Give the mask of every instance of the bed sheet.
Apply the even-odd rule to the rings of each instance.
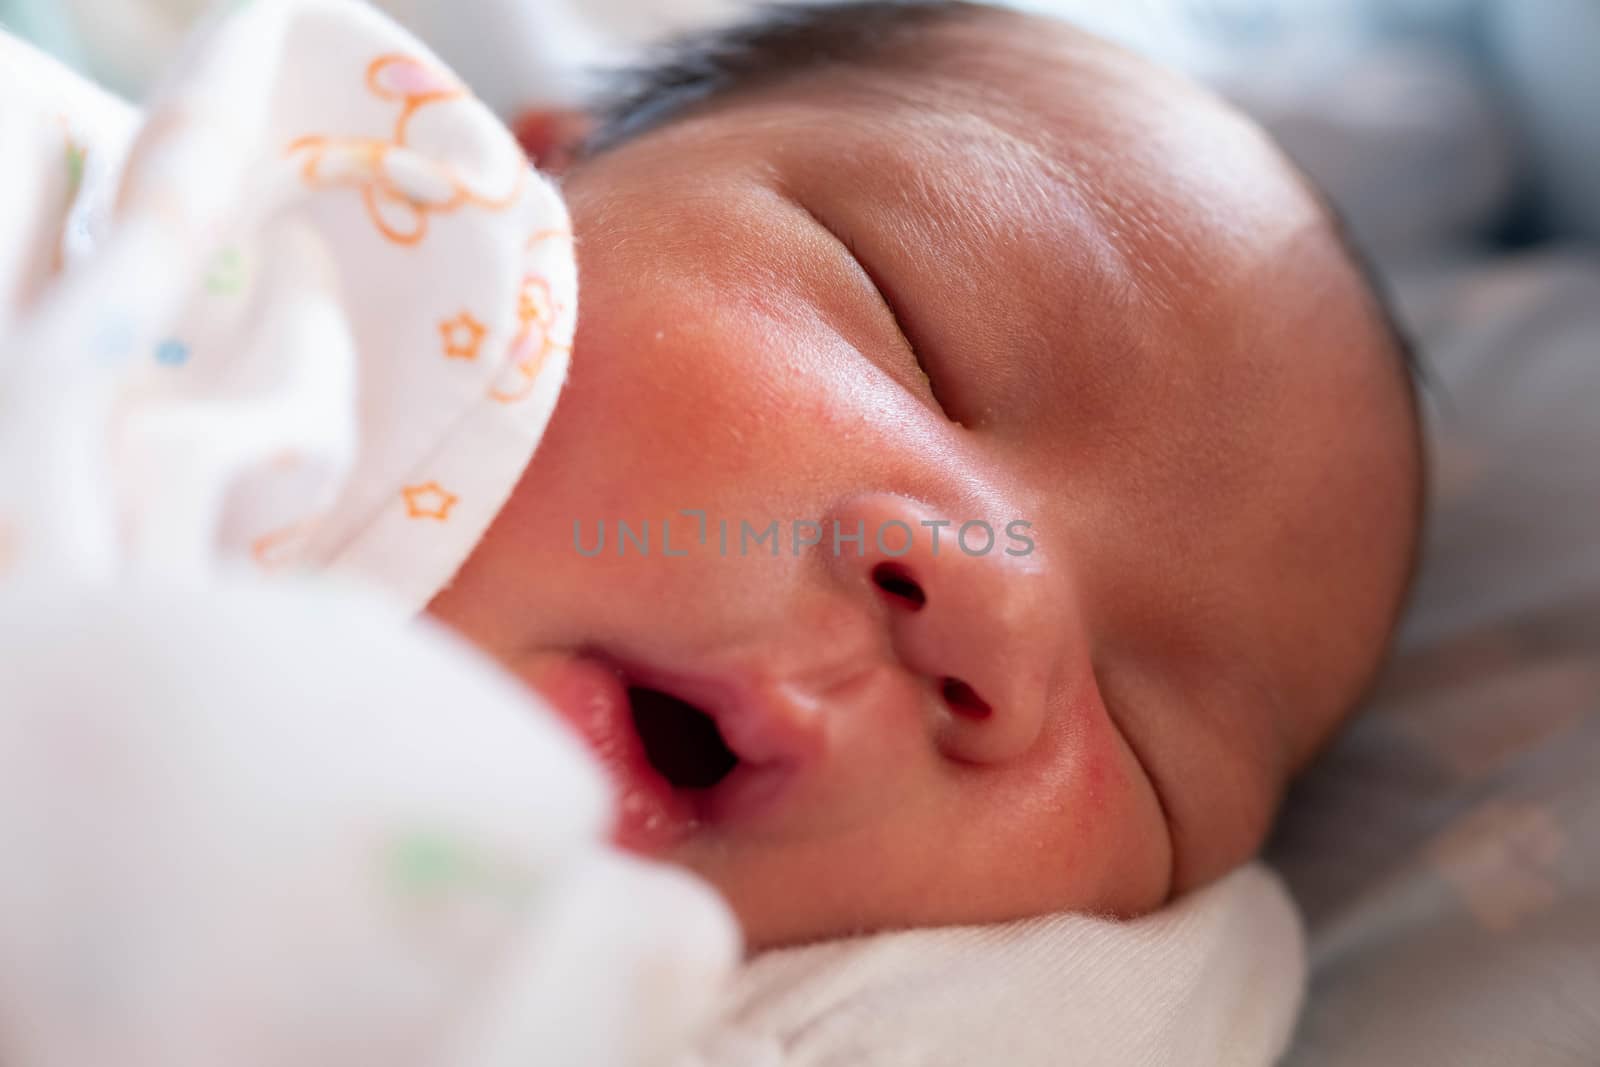
[[[1571,247],[1499,258],[1414,265],[1393,271],[1402,307],[1434,369],[1428,416],[1434,480],[1425,565],[1399,648],[1366,713],[1292,794],[1269,857],[1286,875],[1309,921],[1313,975],[1308,1007],[1290,1063],[1298,1067],[1416,1063],[1554,1065],[1594,1064],[1600,1048],[1600,461],[1600,248]]]

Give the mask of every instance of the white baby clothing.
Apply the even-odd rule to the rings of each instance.
[[[0,462],[81,453],[58,439],[86,425],[105,426],[101,440],[81,444],[112,456],[105,496],[117,499],[114,525],[123,546],[168,568],[200,566],[219,556],[269,572],[312,567],[383,588],[399,610],[414,614],[453,576],[515,485],[552,411],[565,375],[576,312],[576,270],[566,210],[552,185],[528,167],[516,140],[427,50],[364,4],[274,1],[247,6],[215,27],[138,117],[8,40],[0,81],[15,145],[31,143],[30,166],[8,168],[22,207],[10,219],[34,231],[6,246],[27,251],[0,276],[12,373],[72,383],[12,389],[29,400],[5,418],[12,441]],[[0,504],[0,520],[15,551],[54,550],[63,518]],[[49,469],[11,475],[39,486],[69,474]],[[65,418],[86,408],[104,419]]]
[[[979,1067],[996,1064],[1048,1067],[1256,1067],[1277,1062],[1288,1046],[1304,993],[1305,947],[1299,917],[1278,875],[1255,863],[1157,912],[1129,922],[1065,913],[994,925],[908,930],[766,953],[740,969],[719,1011],[717,1027],[681,1067]]]

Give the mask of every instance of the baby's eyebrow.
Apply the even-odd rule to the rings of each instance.
[[[658,50],[652,58],[612,75],[612,86],[593,101],[591,110],[599,120],[583,149],[588,158],[672,122],[705,105],[797,77],[836,69],[894,65],[925,32],[959,20],[994,14],[994,9],[964,0],[833,0],[825,3],[783,3],[764,7],[752,16],[722,28],[681,37]]]

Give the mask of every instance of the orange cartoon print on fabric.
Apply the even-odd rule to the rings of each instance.
[[[570,351],[570,346],[557,343],[551,335],[555,322],[563,309],[557,306],[549,282],[541,276],[530,274],[524,277],[518,300],[519,331],[513,342],[509,368],[498,384],[491,389],[491,398],[502,403],[513,403],[523,399],[531,393],[541,371],[553,351]],[[570,238],[570,232],[563,230],[545,230],[533,235],[527,244],[530,249],[543,240],[555,238]]]
[[[302,178],[314,188],[347,188],[359,190],[370,218],[383,237],[399,245],[417,245],[427,236],[431,216],[454,213],[471,205],[489,211],[504,211],[515,203],[522,190],[527,168],[519,166],[511,190],[497,194],[476,189],[456,168],[413,147],[411,123],[424,109],[470,98],[468,91],[449,75],[408,55],[386,55],[368,65],[366,87],[378,98],[400,104],[400,112],[390,139],[312,135],[296,139],[287,150],[290,157],[303,157]]]
[[[423,484],[404,488],[403,494],[408,516],[414,519],[428,519],[440,521],[448,521],[451,510],[459,499],[456,495],[447,491],[434,480]]]

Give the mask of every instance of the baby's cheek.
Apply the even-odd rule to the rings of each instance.
[[[1018,766],[1011,807],[1019,834],[1012,854],[1023,857],[1029,869],[1012,871],[1017,878],[1033,880],[1050,898],[1035,901],[1040,910],[1094,910],[1129,915],[1145,912],[1165,901],[1170,873],[1171,847],[1160,802],[1136,758],[1095,694],[1071,711],[1055,717],[1042,736],[1037,757]]]
[[[1086,746],[1080,811],[1082,815],[1081,832],[1114,859],[1108,865],[1101,906],[1119,914],[1138,914],[1164,903],[1169,894],[1172,862],[1172,843],[1160,799],[1138,759],[1107,714],[1094,719],[1092,743]]]

